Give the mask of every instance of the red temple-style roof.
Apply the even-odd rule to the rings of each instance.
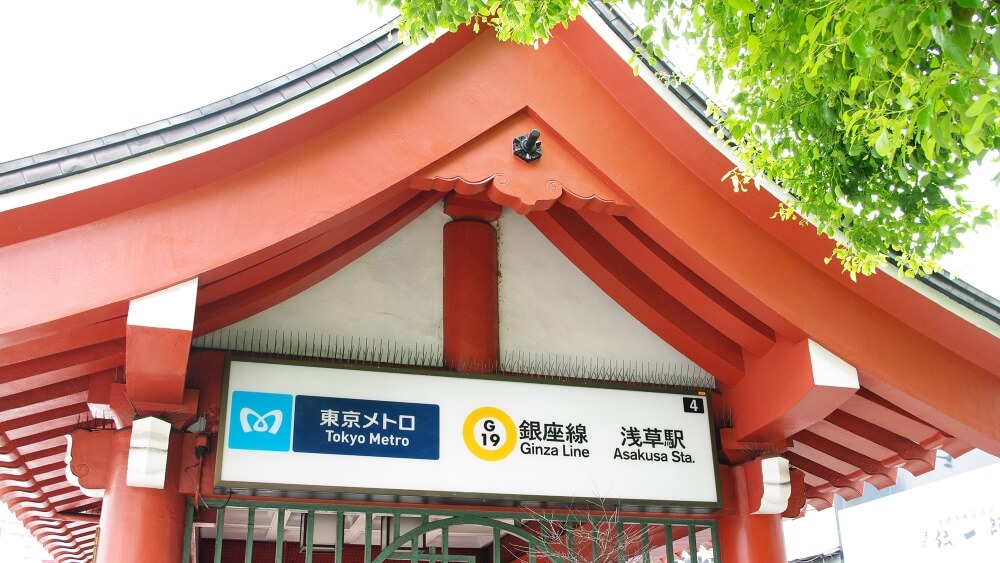
[[[65,475],[66,436],[88,412],[96,394],[124,376],[131,342],[126,320],[131,300],[197,278],[195,338],[254,315],[318,283],[388,237],[450,192],[477,197],[523,213],[567,258],[634,317],[717,379],[722,459],[732,464],[769,451],[780,452],[798,471],[802,501],[827,507],[835,494],[854,499],[868,482],[879,488],[893,483],[899,467],[917,474],[932,469],[937,448],[957,456],[975,447],[1000,455],[1000,327],[996,302],[960,284],[938,279],[935,286],[900,280],[886,272],[852,283],[836,266],[823,264],[834,243],[796,225],[770,220],[778,201],[767,191],[736,193],[719,179],[734,166],[704,124],[704,100],[693,90],[673,91],[635,75],[621,57],[621,18],[599,5],[595,14],[570,26],[537,51],[462,30],[421,48],[396,47],[384,28],[316,63],[239,95],[173,118],[101,139],[0,165],[0,471],[0,497],[60,561],[80,560],[92,543],[101,501],[84,495]],[[825,354],[857,369],[858,389],[826,385],[815,376],[816,358]],[[511,139],[534,128],[543,133],[545,157],[529,165],[510,156]]]

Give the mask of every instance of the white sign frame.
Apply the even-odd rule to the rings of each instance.
[[[705,391],[640,390],[598,382],[570,382],[313,363],[264,360],[233,355],[226,360],[215,476],[217,490],[315,491],[367,495],[413,495],[437,500],[464,499],[490,503],[500,500],[605,503],[677,508],[714,509],[722,505],[715,433],[709,394]],[[438,460],[395,458],[230,448],[228,436],[239,422],[229,410],[234,391],[286,394],[440,405],[440,456]],[[515,448],[500,460],[488,461],[489,452],[474,452],[466,436],[483,434],[482,407],[493,407],[508,415],[516,427],[529,422],[585,425],[588,443],[554,444],[517,438]],[[684,436],[674,449],[656,442],[657,430],[661,441],[668,430],[680,430]],[[703,399],[704,412],[696,415],[682,410],[684,397]],[[616,449],[626,457],[628,452],[664,453],[667,459],[618,459]],[[652,427],[654,439],[635,448],[634,427],[642,433]],[[579,408],[583,405],[625,405],[611,413]],[[569,446],[553,455],[540,455],[535,447]],[[694,458],[691,463],[678,462],[672,457],[675,450]],[[624,448],[628,429],[632,448]],[[529,479],[511,480],[514,475],[529,475]],[[482,486],[485,481],[499,481],[500,485]],[[556,404],[549,398],[558,395],[562,402]],[[579,450],[589,452],[585,460]]]

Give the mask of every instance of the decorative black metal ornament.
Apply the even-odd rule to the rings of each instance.
[[[513,138],[513,154],[526,162],[530,162],[538,159],[542,156],[541,141],[539,141],[540,133],[537,129],[533,129],[527,134]]]

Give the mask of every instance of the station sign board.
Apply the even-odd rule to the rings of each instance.
[[[508,379],[417,374],[231,359],[228,363],[216,474],[217,487],[331,491],[373,494],[395,494],[473,499],[615,500],[661,506],[718,507],[719,487],[708,397],[703,393],[678,394]]]

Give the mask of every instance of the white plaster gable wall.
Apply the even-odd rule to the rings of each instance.
[[[500,361],[512,368],[519,360],[526,363],[519,371],[542,373],[571,364],[610,367],[617,371],[663,374],[704,372],[632,317],[583,274],[523,217],[506,209],[497,224],[499,241]],[[219,335],[238,334],[235,347],[250,331],[271,333],[274,341],[292,343],[326,337],[368,340],[364,347],[374,348],[380,345],[429,346],[439,351],[442,344],[443,277],[442,232],[448,220],[440,203],[411,222],[388,240],[317,285],[261,313],[219,331]]]
[[[501,358],[520,354],[560,357],[559,361],[575,358],[584,362],[620,361],[628,364],[639,363],[668,365],[673,373],[689,366],[699,371],[692,362],[649,330],[610,298],[556,248],[525,218],[506,208],[497,226],[500,234],[499,255],[501,281],[499,286],[500,304],[500,338]]]
[[[437,204],[384,242],[328,278],[297,295],[269,309],[224,329],[286,331],[311,336],[341,336],[389,342],[405,346],[442,345],[443,278],[442,229],[448,218],[443,212],[443,205]]]

